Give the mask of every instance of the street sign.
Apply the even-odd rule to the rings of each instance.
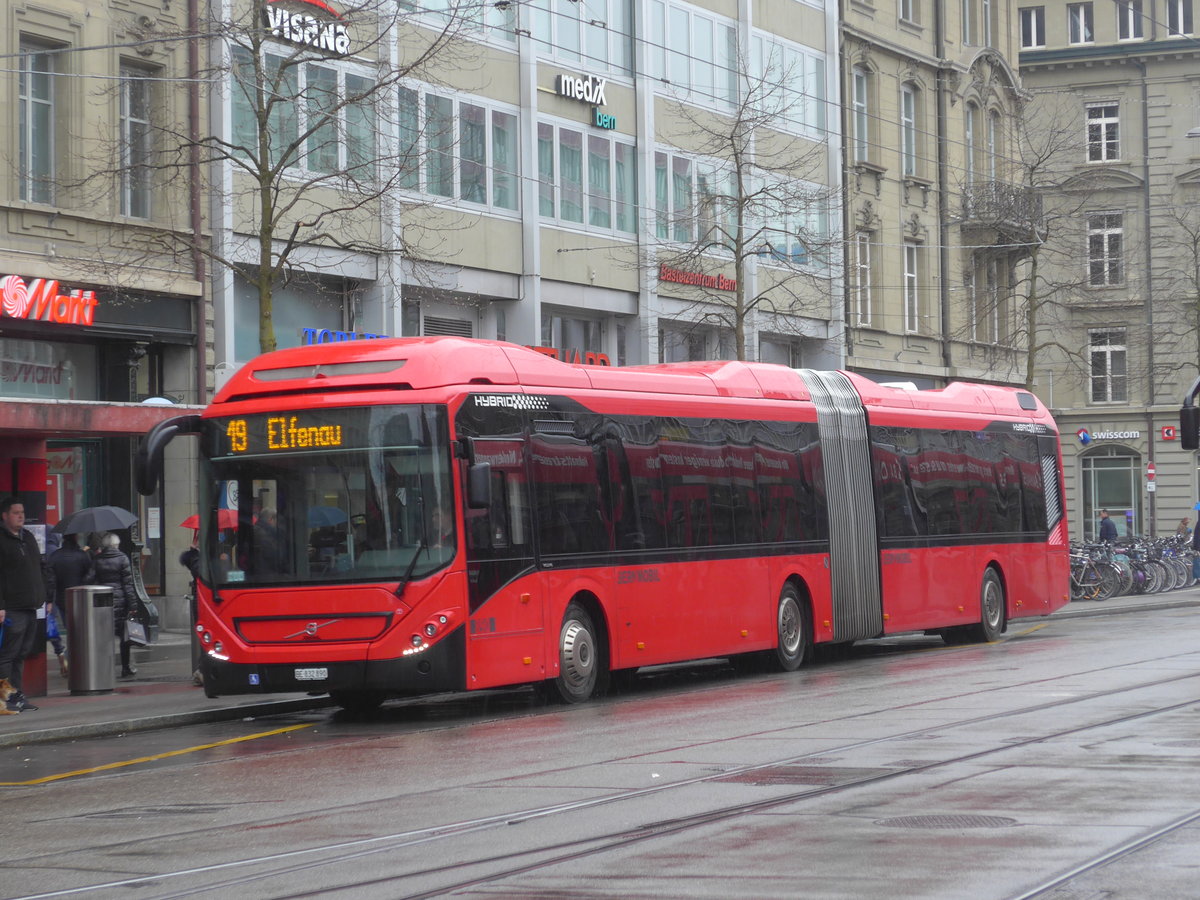
[[[1146,476],[1149,481],[1153,482],[1156,476],[1156,471],[1154,462],[1148,462],[1147,465]]]

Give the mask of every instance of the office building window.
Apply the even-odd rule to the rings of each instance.
[[[1118,0],[1116,6],[1118,30],[1118,39],[1123,41],[1143,39],[1143,27],[1142,0]]]
[[[1086,106],[1088,162],[1106,162],[1118,160],[1120,156],[1120,131],[1119,108],[1116,103],[1105,103]]]
[[[755,107],[770,117],[770,127],[807,131],[822,139],[826,126],[826,81],[824,56],[810,49],[763,34],[755,34],[751,40],[750,70],[757,86],[750,89],[755,93]]]
[[[272,165],[280,162],[279,153],[287,153],[284,166],[312,175],[340,175],[359,181],[374,181],[377,158],[373,104],[376,91],[372,80],[341,67],[298,62],[292,58],[264,52],[261,83],[257,82],[251,51],[238,47],[232,51],[232,120],[235,151],[258,162],[258,114],[265,111],[269,124],[267,135],[269,159],[264,161]]]
[[[1123,284],[1123,218],[1121,213],[1097,213],[1088,215],[1088,282],[1091,286],[1105,287]]]
[[[992,0],[980,0],[980,21],[982,32],[982,44],[989,47],[993,45],[993,4]]]
[[[1192,0],[1166,0],[1168,33],[1173,36],[1188,36],[1193,34],[1193,17]]]
[[[904,84],[901,89],[900,125],[901,129],[902,174],[908,176],[917,174],[918,166],[917,158],[918,146],[917,115],[917,91],[915,87],[909,84]]]
[[[636,163],[633,145],[604,136],[548,123],[538,123],[539,215],[562,223],[594,229],[633,233],[637,230]]]
[[[732,20],[709,14],[704,14],[690,6],[666,0],[651,0],[648,11],[650,35],[646,50],[649,74],[664,83],[672,93],[699,105],[725,107],[732,105],[737,96],[737,40],[736,23]],[[559,0],[571,6],[570,0]]]
[[[537,52],[575,65],[582,65],[588,72],[603,71],[629,74],[633,67],[632,20],[633,0],[531,0],[526,4],[510,3],[509,7],[527,6]],[[483,6],[497,6],[501,4],[484,3]]]
[[[1089,330],[1089,343],[1091,398],[1092,403],[1115,403],[1128,401],[1127,373],[1127,350],[1125,329]]]
[[[909,333],[919,333],[921,318],[919,281],[920,263],[920,245],[906,240],[904,247],[904,323],[905,331]]]
[[[55,155],[55,101],[54,90],[55,57],[44,48],[22,41],[20,46],[18,92],[18,139],[19,195],[22,200],[43,203],[54,203]]]
[[[902,21],[913,23],[919,23],[919,0],[899,0],[899,16]]]
[[[449,28],[458,34],[469,37],[493,40],[503,43],[515,43],[517,24],[517,3],[496,3],[477,0],[398,0],[400,7],[407,10],[427,13],[434,27]]]
[[[1092,2],[1067,4],[1068,20],[1068,39],[1070,44],[1092,43],[1094,39],[1094,19],[1093,6]]]
[[[152,175],[151,163],[152,143],[151,115],[152,79],[148,71],[123,65],[120,70],[120,103],[119,118],[121,157],[121,184],[120,205],[122,215],[139,218],[149,218],[151,214],[151,197]]]
[[[1045,46],[1045,8],[1040,6],[1019,9],[1019,13],[1021,33],[1021,49],[1027,49],[1040,48]]]
[[[455,198],[471,204],[499,211],[518,210],[519,196],[517,173],[517,114],[460,99],[425,93],[409,87],[399,90],[399,135],[400,181],[405,188],[448,199]]]

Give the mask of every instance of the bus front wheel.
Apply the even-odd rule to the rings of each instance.
[[[808,660],[812,645],[812,628],[809,610],[794,584],[788,583],[781,593],[777,611],[777,642],[774,654],[774,663],[780,669],[788,672],[795,671]]]
[[[980,622],[972,626],[967,626],[964,633],[969,640],[976,642],[992,642],[998,640],[1004,628],[1005,620],[1005,603],[1004,590],[999,577],[994,569],[990,568],[985,571],[982,581],[980,592]]]
[[[559,675],[552,681],[554,692],[565,703],[579,703],[590,699],[604,683],[604,657],[597,640],[597,632],[591,617],[581,604],[572,601],[567,607],[560,630],[559,647]]]

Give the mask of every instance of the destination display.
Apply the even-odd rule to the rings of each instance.
[[[414,419],[415,407],[385,407],[303,410],[240,416],[208,420],[208,451],[213,458],[335,451],[356,448],[412,445],[412,434],[421,432]]]

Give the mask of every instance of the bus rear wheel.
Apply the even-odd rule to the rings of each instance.
[[[552,680],[553,692],[562,701],[568,703],[579,703],[587,701],[607,683],[604,656],[597,639],[597,631],[590,615],[580,603],[572,602],[567,607],[560,630],[559,649],[559,675]]]
[[[797,589],[794,584],[788,583],[782,590],[777,610],[777,642],[773,655],[773,664],[783,671],[791,672],[801,667],[810,657],[812,645],[812,626],[808,605],[803,602]]]

